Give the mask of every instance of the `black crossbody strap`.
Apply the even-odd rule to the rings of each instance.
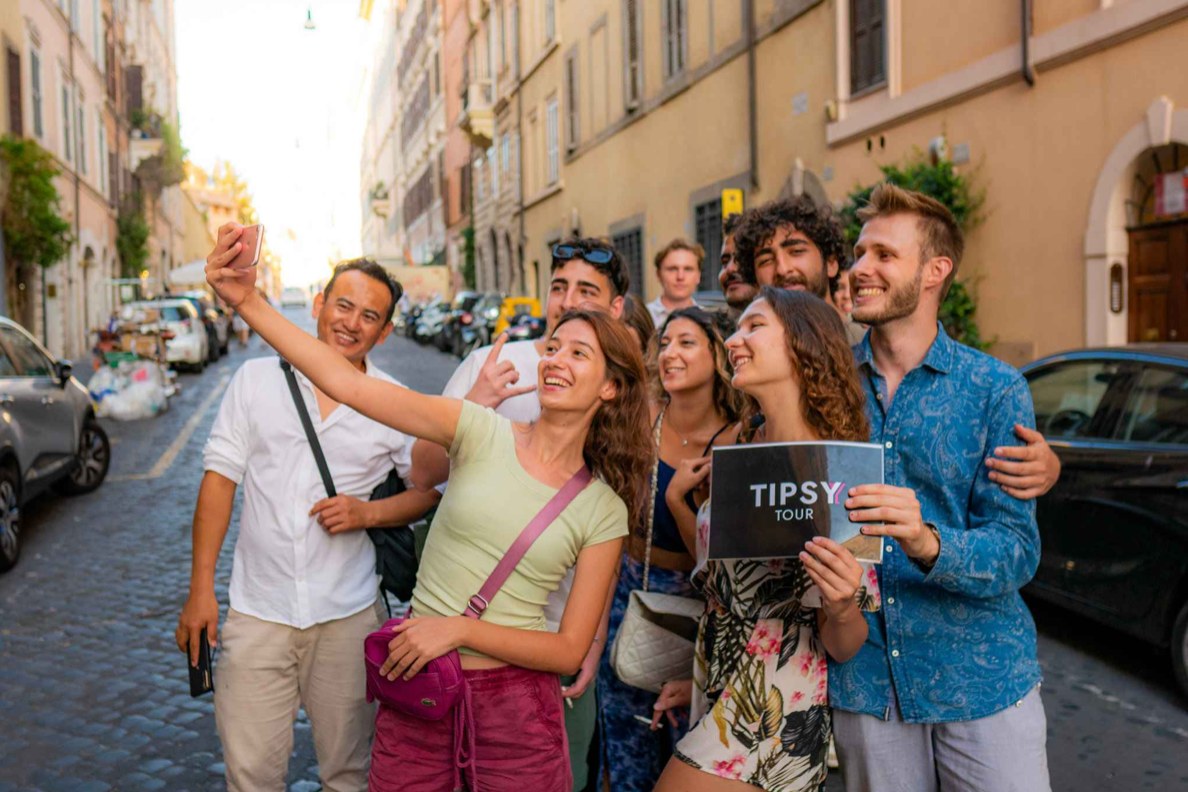
[[[279,362],[286,378],[288,386],[322,478],[328,497],[335,497],[337,493],[327,464],[305,403],[298,386],[295,375],[290,364],[283,359]]]

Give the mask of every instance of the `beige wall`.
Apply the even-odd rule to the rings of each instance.
[[[854,186],[878,181],[881,166],[919,155],[939,135],[971,157],[957,168],[987,192],[984,223],[971,234],[962,271],[978,295],[982,336],[998,341],[994,351],[1013,363],[1087,343],[1125,343],[1125,316],[1108,316],[1104,306],[1105,249],[1099,259],[1086,256],[1089,213],[1100,178],[1116,179],[1120,196],[1127,172],[1102,177],[1112,154],[1164,121],[1147,122],[1148,108],[1188,108],[1188,70],[1176,68],[1188,37],[1188,4],[1174,0],[1080,0],[1036,4],[1032,50],[1038,84],[1028,88],[1020,72],[1019,4],[947,0],[889,0],[889,88],[847,101],[848,38],[837,34],[848,4],[838,0],[792,2],[757,0],[759,189],[749,187],[746,57],[735,3],[689,0],[686,73],[666,82],[662,73],[661,4],[645,3],[642,37],[645,73],[643,106],[629,116],[624,109],[622,2],[559,3],[559,47],[525,85],[526,259],[542,261],[542,284],[548,268],[546,242],[579,226],[584,234],[605,234],[631,220],[643,220],[646,297],[658,293],[650,258],[670,237],[694,235],[692,205],[727,185],[745,187],[749,206],[778,196],[798,169],[819,180],[830,200],[839,204]],[[545,97],[559,90],[564,142],[568,98],[562,88],[565,60],[577,53],[579,146],[562,158],[560,183],[548,190],[543,182]],[[1109,261],[1126,255],[1123,212],[1110,204]],[[830,122],[826,110],[837,106],[841,120]]]

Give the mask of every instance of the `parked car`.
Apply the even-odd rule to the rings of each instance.
[[[188,300],[194,305],[202,319],[207,332],[208,340],[208,360],[212,362],[228,352],[228,348],[231,335],[231,315],[217,306],[205,292],[187,292],[176,296]]]
[[[1062,461],[1063,470],[1059,483],[1037,503],[1043,558],[1029,592],[1156,645],[1169,648],[1177,681],[1188,694],[1188,343],[1078,350],[1048,357],[1023,368],[1035,405],[1037,425]]]
[[[295,287],[283,288],[281,295],[281,308],[294,307],[300,307],[304,308],[309,306],[309,296],[306,289]]]
[[[482,295],[478,292],[468,291],[462,291],[457,293],[444,316],[438,333],[434,340],[435,345],[442,351],[455,351],[456,345],[460,345],[462,318],[466,317],[468,322],[473,321],[472,310]]]
[[[546,328],[546,320],[540,317],[523,314],[516,317],[506,331],[509,341],[530,340],[538,338],[544,335]]]
[[[506,330],[514,319],[521,315],[538,316],[542,315],[541,305],[538,299],[531,297],[505,297],[500,306],[498,318],[492,330],[492,337],[497,336]]]
[[[55,359],[17,323],[0,316],[0,572],[10,569],[19,558],[21,538],[20,507],[52,487],[67,495],[90,493],[102,484],[110,465],[110,444],[106,434],[97,421],[87,389],[71,376],[72,363]]]
[[[165,298],[161,299],[128,303],[121,308],[121,315],[126,319],[132,319],[139,315],[147,318],[153,310],[159,315],[159,324],[173,336],[166,339],[166,362],[186,366],[194,371],[202,372],[209,358],[209,343],[205,326],[192,302],[183,298]]]

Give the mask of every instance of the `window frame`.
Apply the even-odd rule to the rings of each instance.
[[[622,257],[628,273],[629,285],[628,292],[642,301],[644,295],[645,263],[645,246],[644,227],[640,224],[611,234],[611,244]]]
[[[664,80],[668,82],[681,76],[685,71],[688,58],[688,32],[687,27],[688,15],[687,0],[663,0],[662,9],[662,59]],[[675,25],[673,20],[674,12],[676,17]]]
[[[1051,438],[1061,442],[1084,443],[1100,443],[1113,441],[1122,408],[1126,402],[1136,371],[1136,366],[1129,360],[1112,357],[1075,357],[1067,359],[1054,361],[1042,367],[1027,371],[1026,378],[1029,394],[1035,407],[1037,429]],[[1040,416],[1034,389],[1033,378],[1040,376],[1047,376],[1067,368],[1078,366],[1116,366],[1114,380],[1107,385],[1082,432],[1076,435],[1052,434],[1049,426],[1040,426]]]

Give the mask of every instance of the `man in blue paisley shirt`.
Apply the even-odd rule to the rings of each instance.
[[[999,486],[994,457],[1013,444],[1017,426],[1026,439],[1035,419],[1026,380],[1011,367],[949,338],[937,320],[939,307],[955,275],[963,250],[962,234],[948,208],[925,196],[883,183],[860,214],[863,224],[851,277],[855,320],[873,328],[854,350],[872,424],[872,440],[885,448],[885,484],[854,487],[845,505],[854,520],[872,523],[863,532],[886,537],[881,574],[882,611],[867,615],[869,639],[855,659],[830,667],[830,698],[834,711],[834,731],[848,792],[988,790],[1050,790],[1046,753],[1046,723],[1040,695],[1035,626],[1018,590],[1035,574],[1041,551],[1033,501],[1011,496],[1021,491]]]

